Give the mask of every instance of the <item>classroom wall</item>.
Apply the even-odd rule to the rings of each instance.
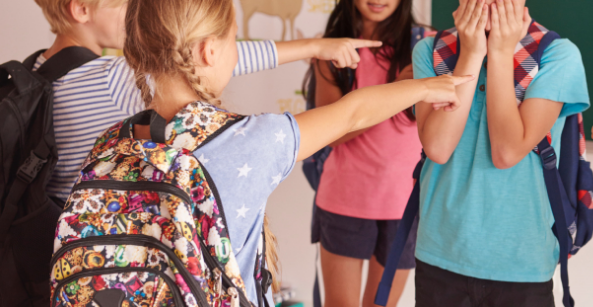
[[[40,49],[48,47],[53,41],[55,36],[51,32],[42,12],[33,0],[0,0],[0,63],[15,59],[22,60],[27,56]]]

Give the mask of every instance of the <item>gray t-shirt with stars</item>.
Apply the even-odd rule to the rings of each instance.
[[[229,128],[203,147],[195,151],[194,155],[199,159],[210,174],[219,193],[228,224],[232,248],[235,253],[246,288],[248,299],[253,303],[258,303],[254,273],[256,256],[263,224],[266,202],[269,196],[279,183],[285,179],[294,167],[299,146],[300,136],[298,125],[291,114],[287,113],[283,115],[269,114],[248,116]],[[271,291],[268,291],[266,297],[272,307]]]

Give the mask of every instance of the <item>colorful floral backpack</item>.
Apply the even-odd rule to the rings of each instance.
[[[567,263],[569,256],[577,253],[593,236],[593,173],[585,154],[586,147],[582,113],[567,117],[561,137],[561,154],[559,159],[552,146],[550,132],[533,150],[541,158],[547,193],[555,220],[553,231],[559,242],[562,286],[564,291],[563,304],[567,307],[573,307],[574,303],[569,290]],[[539,70],[543,53],[552,42],[560,37],[557,33],[547,29],[537,22],[533,21],[529,28],[528,33],[518,44],[514,56],[515,68],[514,73],[517,104],[521,104],[525,97],[526,90]],[[376,297],[375,304],[385,306],[400,256],[414,219],[419,211],[419,180],[417,181],[403,216],[397,235],[392,247]],[[439,32],[435,38],[433,49],[434,69],[437,75],[449,74],[453,72],[457,63],[460,44],[457,30],[455,28]],[[421,170],[426,157],[423,152],[422,158],[414,173],[414,178],[419,179]]]
[[[144,111],[112,127],[98,139],[94,148],[82,166],[81,174],[67,202],[56,228],[51,278],[52,307],[59,306],[232,306],[248,307],[253,305],[247,299],[239,268],[231,247],[226,219],[220,197],[208,172],[192,153],[244,117],[223,111],[205,103],[195,102],[179,112],[167,126],[165,120],[152,110]],[[151,140],[134,139],[132,133],[133,124],[150,125]],[[260,270],[264,266],[261,259],[257,259]]]

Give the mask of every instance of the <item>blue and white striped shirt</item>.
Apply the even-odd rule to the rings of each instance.
[[[140,92],[137,88],[133,71],[127,64],[124,57],[103,56],[74,69],[64,76],[53,83],[54,95],[54,127],[59,159],[47,189],[49,195],[66,201],[79,174],[80,167],[95,143],[96,138],[105,130],[118,122],[143,110],[144,106]],[[278,64],[278,57],[275,43],[271,41],[246,41],[237,43],[239,61],[232,75],[237,76],[275,68]],[[36,62],[32,70],[36,70],[47,60],[41,55]]]

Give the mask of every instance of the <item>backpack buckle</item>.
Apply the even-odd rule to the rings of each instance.
[[[48,160],[42,159],[37,156],[32,150],[30,155],[20,167],[17,173],[17,177],[22,180],[29,184],[34,180],[43,166]]]
[[[540,149],[539,155],[542,161],[543,167],[548,170],[549,170],[553,169],[557,167],[557,157],[556,155],[553,147],[549,146],[550,147],[547,147],[542,150]]]

